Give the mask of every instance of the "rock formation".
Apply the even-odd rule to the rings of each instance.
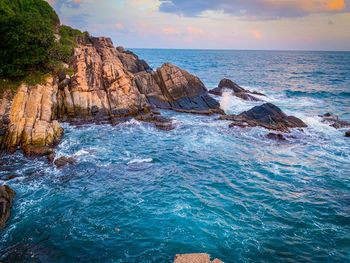
[[[265,96],[264,94],[257,92],[252,92],[243,88],[234,82],[228,79],[222,79],[219,84],[218,87],[213,89],[209,91],[209,93],[214,95],[221,96],[225,90],[229,90],[232,91],[232,95],[233,95],[247,101],[262,101],[262,100],[252,95],[252,94],[256,95]]]
[[[350,131],[346,131],[348,132],[345,132],[345,137],[350,137]]]
[[[273,140],[280,141],[284,141],[288,140],[286,138],[283,134],[279,133],[268,133],[266,136],[266,138]]]
[[[205,114],[222,113],[219,103],[216,100],[209,96],[208,91],[199,78],[169,63],[164,64],[154,72],[150,73],[141,72],[135,76],[137,85],[141,93],[146,94],[149,102],[155,107],[163,109],[171,109],[176,111],[201,114]]]
[[[173,129],[171,121],[159,115],[154,108],[170,109],[185,112],[202,114],[223,113],[218,102],[209,96],[204,84],[198,78],[171,64],[165,64],[154,72],[145,61],[139,59],[135,54],[120,47],[115,49],[110,38],[97,38],[91,37],[78,40],[79,45],[75,48],[71,66],[74,70],[74,74],[70,77],[62,69],[55,78],[49,76],[44,83],[33,86],[21,85],[13,98],[9,93],[5,93],[0,102],[0,148],[14,151],[21,147],[27,155],[50,155],[54,146],[59,142],[63,132],[58,121],[66,121],[77,124],[89,122],[117,124],[132,117],[142,121],[154,123],[156,127],[165,130]]]
[[[27,155],[46,155],[52,152],[52,148],[58,143],[62,135],[63,131],[56,119],[57,117],[56,111],[57,107],[57,85],[52,77],[48,77],[44,83],[33,86],[21,85],[12,100],[5,96],[1,102],[1,109],[0,116],[2,119],[2,125],[6,125],[6,129],[2,131],[2,147],[12,152],[20,146]]]
[[[223,263],[221,260],[217,259],[212,260],[210,259],[210,255],[203,253],[199,253],[197,254],[178,254],[175,256],[174,263]]]
[[[54,163],[57,168],[61,168],[67,165],[73,165],[77,163],[77,162],[73,157],[69,157],[63,156],[59,158],[58,157],[55,161],[54,159]]]
[[[322,118],[322,122],[323,122],[330,125],[330,126],[335,128],[338,129],[350,127],[350,122],[339,119],[340,118],[336,115],[330,113],[326,113],[326,114],[319,116]]]
[[[6,185],[2,185],[4,186],[0,186],[0,229],[4,227],[6,222],[10,216],[11,209],[13,200],[15,196],[15,192],[8,186]]]
[[[288,116],[284,113],[276,106],[270,103],[266,103],[262,105],[254,107],[248,111],[246,111],[238,115],[224,115],[219,118],[223,120],[228,120],[232,121],[230,127],[238,126],[243,128],[260,126],[270,130],[274,130],[282,132],[289,132],[289,128],[302,128],[307,126],[303,121],[293,116]]]

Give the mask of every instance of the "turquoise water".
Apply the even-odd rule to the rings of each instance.
[[[343,130],[336,130],[322,123],[317,115],[330,111],[350,121],[350,53],[332,52],[205,51],[181,50],[133,50],[155,68],[165,61],[173,62],[199,76],[209,88],[215,87],[221,78],[228,77],[247,88],[267,93],[267,100],[279,106],[286,112],[301,118],[310,126],[304,132],[294,131],[295,139],[281,143],[267,140],[264,136],[268,131],[261,128],[246,129],[228,128],[228,122],[216,120],[217,116],[199,116],[163,111],[164,115],[172,117],[177,129],[168,132],[160,131],[149,125],[132,120],[119,126],[90,126],[78,128],[65,124],[65,134],[56,155],[73,155],[78,161],[78,165],[58,170],[46,163],[45,159],[27,160],[19,153],[0,157],[0,179],[13,174],[16,178],[6,182],[17,192],[11,219],[0,235],[0,248],[3,263],[9,262],[10,254],[17,257],[15,262],[171,262],[177,253],[205,252],[228,262],[350,262],[350,140],[345,138]],[[226,94],[220,100],[223,108],[230,113],[238,113],[261,103],[245,102]]]

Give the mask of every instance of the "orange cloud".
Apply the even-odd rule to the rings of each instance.
[[[162,32],[169,35],[179,34],[180,33],[179,29],[178,29],[174,27],[169,27],[171,26],[162,28]]]
[[[330,0],[327,6],[329,10],[340,11],[345,9],[345,1],[343,0]]]
[[[251,33],[253,37],[257,40],[260,40],[262,37],[262,33],[260,31],[256,30],[252,30]]]

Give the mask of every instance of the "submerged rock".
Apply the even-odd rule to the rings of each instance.
[[[287,140],[283,134],[279,133],[268,133],[266,136],[266,138],[273,140],[281,141],[285,141]]]
[[[345,137],[350,137],[350,131],[346,131],[348,132],[345,132]]]
[[[284,132],[289,132],[289,128],[302,128],[307,126],[303,121],[293,116],[287,116],[281,109],[274,105],[270,103],[266,103],[262,105],[254,107],[248,111],[246,111],[238,115],[224,115],[219,118],[223,120],[228,120],[232,121],[230,128],[236,126],[245,128],[248,127],[254,127],[259,126],[263,127],[267,129],[279,131]]]
[[[171,119],[166,118],[158,114],[150,113],[148,114],[140,115],[135,118],[140,121],[152,123],[154,124],[156,128],[167,131],[172,130],[175,128],[173,124]]]
[[[265,96],[264,94],[257,92],[252,92],[243,88],[234,82],[228,79],[222,79],[219,84],[218,87],[211,90],[208,92],[214,95],[221,96],[225,90],[231,90],[233,95],[247,101],[262,101],[262,100],[250,94],[260,95],[261,96]]]
[[[339,116],[330,113],[326,113],[326,114],[319,116],[322,118],[322,122],[329,124],[330,126],[335,128],[338,129],[350,127],[350,122],[346,121],[340,119]]]
[[[54,163],[57,168],[61,168],[67,165],[73,165],[77,163],[75,159],[72,157],[63,156],[59,158],[55,160],[54,159]]]
[[[178,254],[175,256],[174,263],[223,263],[221,260],[217,259],[211,260],[210,255],[208,254],[202,253],[198,253],[196,254]]]
[[[6,185],[2,185],[4,186],[0,186],[0,229],[4,227],[6,222],[10,216],[11,209],[13,200],[15,196],[15,192],[8,186]]]

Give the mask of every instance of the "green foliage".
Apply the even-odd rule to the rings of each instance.
[[[45,0],[0,0],[0,34],[1,38],[0,45],[0,89],[4,89],[6,85],[11,86],[21,81],[25,81],[29,84],[36,84],[32,82],[40,82],[40,76],[49,73],[57,72],[63,62],[70,64],[74,47],[77,45],[77,37],[88,37],[88,33],[79,31],[68,26],[59,26],[59,19],[57,15],[50,5]]]

